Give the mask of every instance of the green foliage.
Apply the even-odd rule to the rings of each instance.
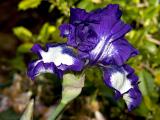
[[[30,31],[26,28],[22,26],[18,26],[20,27],[16,27],[13,29],[13,33],[20,39],[24,41],[28,41],[32,39],[33,36],[31,31]]]
[[[55,26],[48,24],[50,23],[45,23],[42,27],[38,36],[38,40],[40,40],[42,42],[47,42],[49,38],[53,33],[53,31],[54,33],[56,29]]]
[[[0,113],[0,119],[3,120],[10,120],[10,119],[14,120],[18,120],[20,117],[20,115],[16,113],[11,109],[7,110],[3,112]]]
[[[25,44],[21,44],[17,49],[17,52],[22,53],[26,53],[30,50],[33,45],[32,43],[23,43]]]
[[[19,3],[18,8],[20,10],[26,10],[30,8],[37,8],[38,6],[38,4],[39,6],[42,0],[23,0]]]
[[[160,26],[160,5],[158,0],[80,0],[82,1],[76,0],[49,0],[50,4],[49,10],[49,14],[56,12],[55,7],[59,11],[61,15],[59,17],[51,18],[55,21],[54,25],[47,22],[42,25],[38,26],[42,28],[34,33],[29,30],[21,26],[13,28],[13,32],[22,43],[17,47],[17,55],[11,62],[13,68],[21,71],[25,71],[24,57],[34,43],[42,43],[44,44],[48,42],[61,42],[67,40],[59,37],[59,31],[58,29],[59,25],[65,22],[68,22],[69,18],[69,7],[77,7],[85,9],[88,11],[103,7],[110,3],[114,3],[119,4],[121,9],[122,9],[123,13],[122,19],[133,26],[133,30],[127,34],[127,38],[129,42],[133,44],[140,52],[138,56],[128,61],[131,66],[135,68],[135,70],[139,77],[140,81],[139,85],[143,95],[143,100],[141,106],[134,111],[133,112],[135,116],[142,116],[147,119],[151,119],[158,120],[159,118],[160,110],[159,106],[160,102],[157,100],[160,99],[159,93],[160,85],[160,38],[159,34]],[[87,93],[92,99],[96,96],[100,96],[100,97],[105,104],[104,109],[107,105],[108,109],[112,109],[109,112],[113,109],[117,109],[114,111],[119,111],[118,113],[114,112],[111,115],[120,118],[119,114],[124,115],[125,114],[121,110],[124,106],[123,102],[117,102],[113,100],[112,95],[112,91],[108,88],[106,88],[103,82],[101,70],[98,69],[98,68],[86,69],[87,76],[86,74],[86,82],[83,94]],[[22,0],[18,6],[19,10],[26,10],[30,8],[36,8],[41,2],[41,0]]]

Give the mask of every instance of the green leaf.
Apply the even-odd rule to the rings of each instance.
[[[139,108],[134,110],[134,111],[137,115],[141,115],[142,116],[147,117],[150,111],[147,107],[146,104],[147,103],[143,101],[145,100],[143,99],[139,107],[137,107]]]
[[[154,6],[150,6],[152,7],[148,7],[144,12],[142,15],[145,20],[146,20],[150,19],[148,20],[152,21],[152,18],[158,15],[156,14],[159,12],[160,8],[160,6],[156,7]]]
[[[0,114],[0,120],[19,120],[20,118],[20,114],[17,113],[12,109],[11,108],[4,111],[1,111]]]
[[[150,42],[146,41],[144,44],[144,48],[149,52],[154,55],[156,55],[158,50],[155,44],[154,44]]]
[[[22,26],[18,26],[20,27],[16,27],[13,29],[13,33],[20,39],[24,41],[27,41],[32,39],[32,32],[30,31],[26,28]]]
[[[42,42],[47,42],[50,36],[51,34],[52,36],[52,33],[56,30],[55,26],[48,24],[50,23],[45,23],[42,27],[39,34],[38,39],[39,40]]]
[[[90,11],[94,9],[94,3],[90,0],[84,0],[80,1],[80,2],[77,7],[80,8],[84,9],[88,11]]]
[[[26,10],[30,8],[37,8],[40,4],[42,0],[22,0],[18,5],[18,9],[21,10]]]
[[[154,98],[158,96],[157,95],[155,88],[154,80],[151,74],[145,70],[142,70],[139,74],[140,83],[139,86],[141,91],[144,97],[145,96],[154,97]]]
[[[50,34],[52,34],[56,29],[56,27],[52,25],[51,24],[48,28],[49,35]]]
[[[11,63],[12,68],[20,71],[25,71],[23,70],[27,67],[26,66],[22,57],[23,56],[14,56],[16,57],[10,60],[10,65]]]
[[[42,27],[40,31],[40,33],[38,37],[38,41],[39,40],[44,42],[47,41],[47,40],[49,37],[48,31],[49,23],[45,23]]]
[[[22,44],[18,47],[17,51],[21,53],[25,53],[29,52],[31,48],[33,45],[33,43],[26,43]]]
[[[148,0],[150,6],[157,6],[159,4],[159,0]]]

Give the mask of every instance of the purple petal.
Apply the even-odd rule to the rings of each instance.
[[[106,45],[100,57],[99,56],[99,61],[100,61],[104,64],[110,64],[123,65],[128,59],[137,55],[138,53],[138,51],[129,43],[128,42],[128,41],[123,38],[121,38]]]
[[[80,22],[85,20],[88,14],[84,9],[76,8],[71,8],[70,11],[70,23],[75,25],[80,23]]]
[[[76,40],[79,39],[79,43],[77,48],[81,51],[85,52],[83,51],[87,52],[91,50],[96,46],[98,42],[97,35],[92,29],[93,28],[89,28],[87,26],[85,31],[85,29],[80,30],[82,29],[76,30],[80,33],[78,33],[79,37],[77,38],[76,39]]]
[[[38,44],[34,44],[32,48],[31,47],[31,51],[39,56],[40,59],[41,57],[40,52],[42,51],[42,47]]]
[[[96,20],[96,21],[101,19],[101,17],[108,16],[109,16],[114,19],[120,19],[120,18],[122,14],[121,10],[119,9],[119,5],[117,4],[110,4],[105,7],[101,9],[101,8],[94,11],[91,11],[89,14],[87,20],[88,18],[90,22],[91,21]]]
[[[123,95],[123,99],[124,99],[127,105],[129,111],[130,111],[139,106],[142,100],[142,95],[138,87],[139,86],[135,86],[135,87],[131,89],[126,93]]]
[[[56,65],[55,67],[54,63],[45,63],[42,61],[35,61],[37,62],[33,62],[29,63],[28,70],[27,69],[27,74],[32,80],[36,78],[35,77],[42,73],[55,73],[56,69]]]
[[[89,58],[89,54],[85,52],[79,51],[78,54],[79,58],[84,59],[88,59]]]
[[[89,52],[90,56],[90,63],[96,64],[94,63],[100,63],[106,65],[110,64],[117,65],[121,66],[122,65],[130,58],[133,57],[138,54],[138,52],[132,45],[128,43],[128,41],[123,38],[122,38],[120,39],[119,39],[115,41],[110,42],[106,42],[106,40],[104,39],[101,40],[93,50]]]
[[[112,35],[110,39],[112,39],[112,41],[117,39],[123,36],[132,29],[130,25],[123,23],[125,22],[119,21],[113,26],[112,30],[111,28],[111,33]]]
[[[107,9],[106,11],[104,7],[104,15],[106,13],[107,14],[118,19],[120,19],[120,18],[122,14],[121,10],[119,9],[119,5],[117,4],[110,4],[105,8]]]
[[[60,36],[65,37],[67,37],[68,41],[67,42],[68,45],[75,47],[77,47],[76,41],[75,38],[76,37],[75,34],[75,27],[73,25],[69,24],[63,24],[59,27],[60,33],[61,31]]]
[[[130,32],[131,27],[128,25],[124,23],[120,20],[120,16],[121,18],[122,13],[119,8],[119,5],[115,4],[111,4],[102,9],[99,9],[95,11],[89,13],[89,17],[86,19],[89,21],[97,21],[95,22],[90,22],[89,24],[97,34],[99,38],[99,39],[104,38],[107,40],[112,39],[112,40],[119,39],[117,38],[124,36],[129,30]],[[94,19],[97,18],[96,20]]]

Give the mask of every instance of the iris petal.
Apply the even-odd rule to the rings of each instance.
[[[111,30],[111,34],[112,34],[111,38],[110,38],[112,41],[117,39],[123,36],[127,33],[132,29],[130,25],[126,24],[122,21],[118,21],[113,27]]]
[[[118,65],[120,66],[124,64],[128,59],[137,55],[138,53],[138,52],[132,45],[128,43],[128,41],[123,38],[119,39],[115,41],[113,41],[110,43],[105,44],[106,40],[103,38],[97,45],[94,49],[89,52],[90,58],[89,58],[91,62],[92,64],[92,62],[99,63],[106,65]]]
[[[28,75],[32,80],[36,78],[35,77],[39,75],[39,74],[46,73],[56,73],[56,69],[57,70],[55,65],[53,64],[55,63],[50,62],[52,63],[44,63],[43,61],[39,60],[40,61],[30,62],[29,64],[27,73]],[[59,73],[58,75],[60,75]],[[60,74],[60,71],[59,72]]]
[[[134,71],[130,66],[126,65],[121,66],[123,67],[113,66],[114,65],[106,67],[105,67],[103,72],[104,76],[104,81],[106,85],[115,90],[115,98],[118,99],[121,97],[124,99],[127,105],[129,110],[133,109],[134,108],[140,104],[141,100],[141,93],[140,92],[138,88],[138,78],[134,73]],[[140,97],[140,98],[136,98],[139,97]]]
[[[137,55],[138,53],[138,52],[128,41],[123,38],[119,39],[110,43],[108,43],[105,47],[101,56],[99,59],[99,61],[100,61],[104,64],[110,64],[123,65],[128,59]]]
[[[134,80],[128,78],[128,75],[132,74],[127,72],[129,71],[126,71],[124,67],[112,66],[108,66],[110,67],[106,67],[104,70],[104,81],[106,85],[118,91],[122,94],[123,94],[133,87],[132,84],[137,82],[138,80],[136,76],[136,81],[132,81]]]
[[[75,25],[80,23],[80,22],[85,20],[88,15],[88,14],[84,9],[76,8],[71,8],[70,11],[70,23]]]
[[[67,42],[68,45],[75,47],[77,47],[76,41],[75,38],[76,37],[75,34],[75,27],[73,25],[69,24],[63,24],[59,27],[60,33],[61,31],[60,36],[65,37],[67,37],[68,41]]]
[[[50,73],[54,73],[60,75],[61,75],[61,71],[70,70],[80,71],[81,70],[83,66],[83,62],[77,58],[77,57],[72,50],[73,49],[68,48],[65,44],[47,44],[47,49],[46,51],[42,50],[42,47],[40,45],[36,44],[32,47],[32,51],[33,51],[40,56],[38,60],[35,61],[30,63],[28,69],[28,76],[32,79],[33,79],[38,75],[41,73],[45,73],[49,72]]]
[[[129,111],[133,110],[135,107],[139,106],[142,100],[142,95],[140,91],[139,90],[138,86],[135,86],[135,87],[131,89],[126,93],[123,95],[123,99],[124,99],[127,105]]]
[[[134,74],[134,70],[129,66],[127,65],[123,65],[122,67],[111,65],[112,66],[105,67],[104,70],[104,81],[106,85],[120,92],[120,94],[122,94],[126,93],[129,89],[133,88],[134,85],[137,85],[138,81],[138,77]]]

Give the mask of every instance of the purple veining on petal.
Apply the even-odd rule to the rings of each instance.
[[[46,72],[51,73],[55,73],[56,68],[54,64],[55,63],[44,63],[43,61],[39,61],[37,62],[39,63],[35,63],[38,61],[34,62],[29,63],[29,65],[28,69],[27,74],[32,80],[35,79],[36,76],[42,73],[48,73]]]
[[[133,87],[135,88],[130,89],[128,92],[123,95],[123,99],[124,99],[127,105],[129,111],[130,111],[139,106],[142,100],[142,95],[138,87],[138,85],[136,86]]]
[[[77,46],[78,50],[79,50],[83,52],[85,52],[83,51],[87,52],[91,50],[96,46],[98,42],[97,35],[92,29],[93,28],[89,28],[88,26],[84,27],[86,28],[86,31],[83,27],[82,31],[81,29],[77,30],[79,36],[80,37],[76,38],[76,42],[80,42],[78,44],[78,48]],[[78,40],[80,41],[77,41]]]
[[[106,7],[106,11],[104,7],[104,14],[107,14],[114,17],[118,19],[120,19],[120,18],[122,14],[121,10],[119,9],[119,5],[117,4],[110,4]]]
[[[101,40],[98,44],[93,50],[89,52],[90,57],[89,60],[90,58],[90,63],[92,64],[99,63],[97,62],[104,64],[104,65],[108,65],[110,64],[115,65],[115,64],[120,66],[124,64],[130,57],[133,57],[138,54],[138,52],[132,45],[128,43],[128,41],[123,38],[119,39],[113,42],[106,44],[104,43],[106,43],[105,39]]]
[[[99,61],[102,61],[103,64],[111,64],[122,65],[130,58],[135,56],[139,53],[138,50],[137,50],[129,43],[128,42],[128,41],[123,38],[119,39],[111,43],[107,46],[106,47],[103,52],[100,58],[99,57]]]

